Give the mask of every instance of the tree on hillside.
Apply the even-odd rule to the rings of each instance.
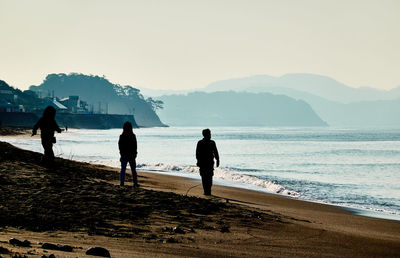
[[[162,106],[161,102],[154,100],[150,102],[143,97],[139,90],[128,85],[124,86],[117,84],[113,84],[104,77],[74,73],[69,74],[49,74],[40,86],[31,86],[30,89],[39,93],[54,92],[54,95],[61,98],[68,97],[72,95],[77,95],[83,100],[93,107],[98,107],[99,112],[105,105],[109,114],[134,114],[136,120],[140,126],[163,126],[154,110]]]
[[[158,109],[163,109],[164,107],[164,102],[160,100],[154,100],[154,99],[150,97],[146,99],[146,102],[150,104],[153,110],[156,111]]]

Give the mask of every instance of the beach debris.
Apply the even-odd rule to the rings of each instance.
[[[162,230],[162,232],[166,232],[173,233],[173,228],[171,227],[163,227]]]
[[[13,258],[27,258],[29,257],[20,252],[13,252],[12,255]]]
[[[179,226],[177,226],[172,229],[174,233],[181,234],[185,234],[185,231]]]
[[[153,234],[149,234],[151,235],[144,236],[143,239],[148,240],[153,240],[158,238],[157,235]]]
[[[225,225],[223,225],[220,230],[220,232],[225,233],[229,233],[230,231],[229,226]]]
[[[180,242],[176,239],[172,237],[171,237],[166,240],[164,240],[164,243],[178,243]]]
[[[162,228],[162,232],[167,232],[173,234],[185,234],[185,231],[179,226],[177,226],[173,228],[171,227],[164,227]]]
[[[68,252],[72,252],[73,250],[73,248],[71,246],[67,245],[57,244],[47,243],[43,243],[42,246],[43,249],[56,250]]]
[[[225,221],[221,220],[216,222],[218,223],[217,224],[221,225],[220,226],[219,232],[220,231],[222,233],[229,233],[230,231],[229,223],[228,225]]]
[[[48,255],[50,256],[42,255],[41,258],[55,258],[55,255],[53,254]]]
[[[0,246],[0,254],[9,254],[10,252],[8,249]]]
[[[9,241],[9,243],[15,246],[24,247],[31,247],[31,242],[27,240],[22,241],[16,238],[11,238]]]
[[[100,256],[103,257],[111,257],[110,252],[106,249],[102,247],[98,247],[93,247],[89,248],[86,252],[86,255]]]

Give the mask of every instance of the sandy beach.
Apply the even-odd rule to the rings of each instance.
[[[9,144],[0,142],[0,246],[3,257],[37,257],[54,255],[58,257],[84,257],[87,249],[94,246],[104,247],[111,253],[111,257],[317,257],[397,257],[400,253],[400,221],[389,220],[359,216],[337,207],[297,200],[277,195],[217,185],[213,186],[213,197],[203,197],[200,180],[139,171],[140,189],[133,189],[129,173],[127,179],[128,185],[119,187],[119,171],[113,168],[57,158],[55,168],[47,168],[41,165],[41,154],[19,149]],[[43,242],[71,246],[72,252],[44,249]],[[9,243],[10,238],[30,241],[30,247],[15,246]]]

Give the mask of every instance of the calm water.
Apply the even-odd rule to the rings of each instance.
[[[213,138],[216,142],[221,156],[221,167],[214,172],[217,183],[225,184],[288,195],[302,199],[374,211],[400,218],[400,130],[380,129],[372,130],[320,128],[308,128],[221,127],[211,128]],[[169,173],[176,175],[197,177],[198,171],[194,154],[197,141],[201,138],[201,128],[185,127],[149,128],[135,130],[138,140],[138,166],[144,169]],[[111,130],[72,130],[57,136],[58,143],[54,147],[56,155],[68,158],[119,167],[119,158],[117,142],[121,129]],[[39,139],[22,139],[0,138],[23,148],[42,152]]]

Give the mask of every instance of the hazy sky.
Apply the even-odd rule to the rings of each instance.
[[[75,72],[105,76],[114,83],[150,88],[167,89],[184,89],[204,87],[209,83],[218,80],[260,74],[279,76],[288,73],[312,73],[330,76],[352,87],[369,86],[384,89],[389,89],[400,85],[400,0],[375,0],[278,0],[274,1],[262,0],[209,0],[161,0],[157,1],[107,0],[0,0],[0,78],[13,86],[23,89],[40,84],[47,74]]]

